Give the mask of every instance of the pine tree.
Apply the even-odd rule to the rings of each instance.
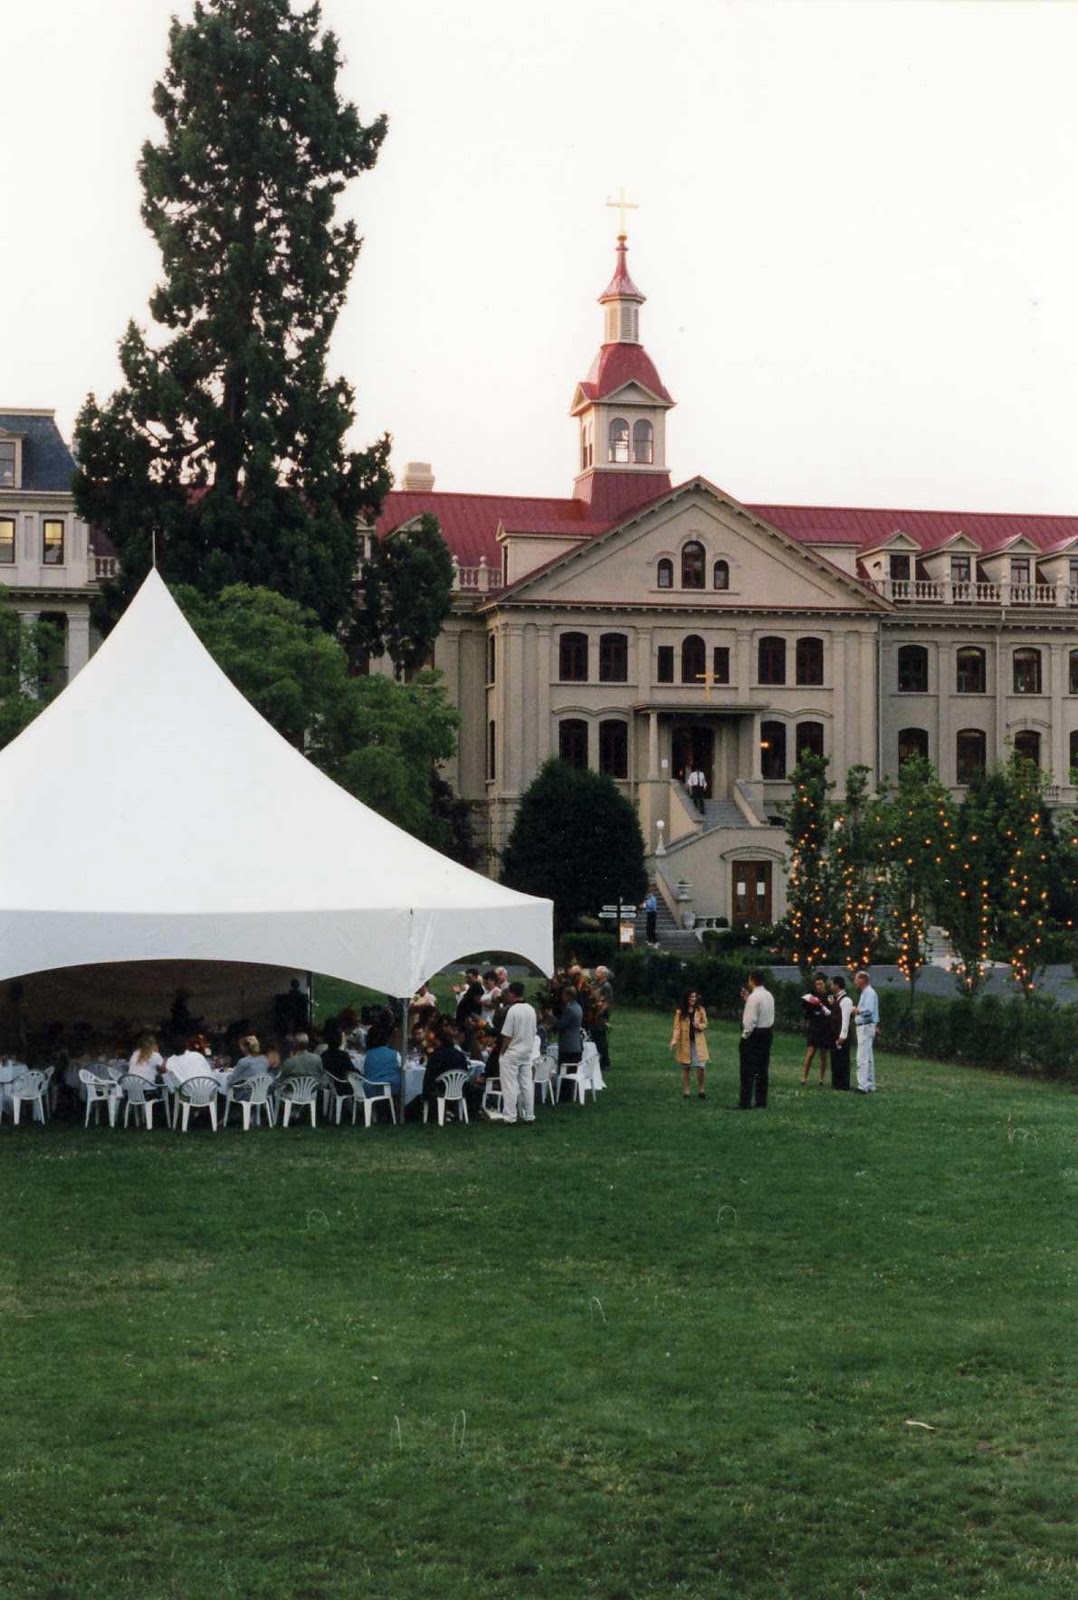
[[[806,975],[827,959],[837,918],[828,855],[834,812],[828,798],[828,760],[805,752],[791,774],[793,794],[785,809],[788,849],[787,894],[787,917],[792,941],[792,959]]]
[[[154,543],[164,576],[212,595],[237,582],[269,587],[314,610],[325,627],[338,626],[352,603],[359,515],[372,520],[389,485],[387,439],[361,454],[343,445],[353,414],[353,393],[346,381],[326,378],[327,350],[360,245],[354,222],[335,220],[336,200],[349,179],[374,166],[387,127],[383,117],[366,126],[337,92],[340,55],[334,34],[321,31],[318,5],[293,13],[288,0],[197,0],[190,23],[172,22],[166,71],[152,98],[164,135],[141,149],[142,217],[162,252],[163,277],[149,304],[161,334],[153,341],[132,321],[119,345],[124,384],[103,407],[90,394],[77,421],[75,497],[80,516],[104,530],[118,550],[121,576],[105,590],[104,611],[115,618],[149,567]]]
[[[983,986],[991,945],[998,886],[994,881],[992,848],[996,819],[987,786],[981,779],[972,784],[958,807],[948,869],[940,897],[939,914],[958,959],[955,970],[961,994],[973,998]]]
[[[999,907],[998,936],[1007,954],[1014,980],[1027,998],[1034,992],[1037,977],[1045,965],[1043,948],[1048,919],[1051,875],[1044,775],[1035,763],[1014,753],[1001,771],[1005,787],[1004,810],[999,822],[1007,861]]]
[[[942,896],[955,836],[953,805],[930,763],[920,758],[907,761],[900,768],[897,785],[884,792],[880,815],[887,831],[886,846],[888,864],[887,907],[891,935],[899,950],[897,963],[909,983],[912,1004],[917,979],[927,959],[927,938],[930,913]]]
[[[570,929],[581,915],[598,913],[603,903],[642,900],[647,888],[643,839],[636,811],[609,777],[587,770],[576,770],[555,756],[546,762],[522,798],[502,863],[502,882],[515,889],[553,899],[558,930]]]
[[[362,574],[360,594],[348,634],[349,653],[354,661],[388,653],[398,678],[414,672],[426,662],[451,607],[454,572],[453,559],[434,515],[424,514],[412,525],[402,528],[383,541],[377,540]]]

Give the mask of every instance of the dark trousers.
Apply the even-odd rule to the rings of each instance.
[[[610,1064],[609,1053],[608,1028],[607,1022],[595,1020],[589,1027],[590,1036],[598,1051],[600,1069],[604,1075],[609,1071]]]
[[[837,1090],[849,1091],[850,1087],[850,1046],[848,1038],[845,1044],[834,1043],[831,1048],[831,1065],[832,1087]]]
[[[739,1046],[740,1080],[740,1108],[750,1109],[754,1097],[757,1108],[766,1108],[768,1098],[769,1068],[773,1029],[755,1029],[748,1037],[741,1040]]]
[[[646,912],[646,942],[654,945],[657,941],[657,912]]]

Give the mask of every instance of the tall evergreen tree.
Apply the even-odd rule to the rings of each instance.
[[[352,660],[388,653],[398,677],[409,675],[425,663],[450,610],[455,566],[435,516],[423,513],[414,525],[399,530],[383,541],[376,541],[359,583],[361,592],[347,637]]]
[[[1004,801],[999,823],[1007,861],[999,905],[998,936],[1010,963],[1013,978],[1027,998],[1031,995],[1045,963],[1044,943],[1048,922],[1052,866],[1049,851],[1050,821],[1045,802],[1046,778],[1037,764],[1014,753],[1001,770]]]
[[[930,914],[941,899],[955,841],[954,806],[929,762],[919,758],[907,761],[900,769],[897,784],[884,793],[880,817],[887,830],[886,846],[888,862],[887,905],[891,935],[898,948],[898,964],[910,985],[911,1005],[918,977],[928,957],[927,939]]]
[[[322,32],[318,5],[293,13],[288,0],[197,0],[191,22],[172,21],[165,74],[152,96],[164,137],[144,145],[139,169],[143,192],[142,217],[162,252],[163,278],[150,300],[150,312],[162,331],[153,341],[132,321],[119,345],[124,384],[103,407],[90,394],[77,421],[75,497],[80,516],[106,531],[120,555],[120,577],[105,589],[105,612],[117,616],[151,563],[153,541],[165,577],[212,595],[237,582],[269,587],[314,610],[325,627],[338,626],[352,602],[358,515],[373,518],[390,483],[386,438],[364,454],[346,450],[343,438],[353,418],[353,393],[346,381],[326,378],[327,349],[361,243],[353,221],[335,221],[336,199],[349,179],[374,165],[387,127],[383,117],[366,126],[337,92],[340,53],[333,33]]]
[[[868,968],[872,963],[881,937],[880,915],[885,876],[879,806],[868,791],[869,768],[857,764],[848,769],[843,800],[836,813],[832,835],[831,864],[832,893],[837,915],[839,956],[848,969]]]
[[[647,890],[643,839],[635,807],[620,793],[611,778],[588,770],[576,770],[555,756],[546,762],[523,796],[502,861],[502,882],[515,889],[553,899],[558,930],[569,929],[582,914],[596,914],[605,902],[639,901]]]

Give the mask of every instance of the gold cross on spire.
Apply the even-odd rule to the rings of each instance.
[[[640,208],[637,203],[631,202],[626,198],[624,187],[622,186],[616,199],[610,199],[606,200],[606,206],[618,209],[620,214],[619,221],[619,234],[623,237],[627,235],[626,211]]]

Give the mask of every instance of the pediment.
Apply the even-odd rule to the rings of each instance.
[[[892,607],[850,574],[761,519],[703,479],[695,479],[665,495],[604,534],[528,573],[501,595],[496,603],[621,605],[662,611],[706,610],[710,612],[815,608],[839,610],[889,611]],[[692,540],[704,546],[704,588],[683,590],[679,582],[683,547]],[[658,563],[665,559],[673,563],[675,587],[659,588]],[[725,589],[714,589],[715,563],[726,562],[729,582]]]

